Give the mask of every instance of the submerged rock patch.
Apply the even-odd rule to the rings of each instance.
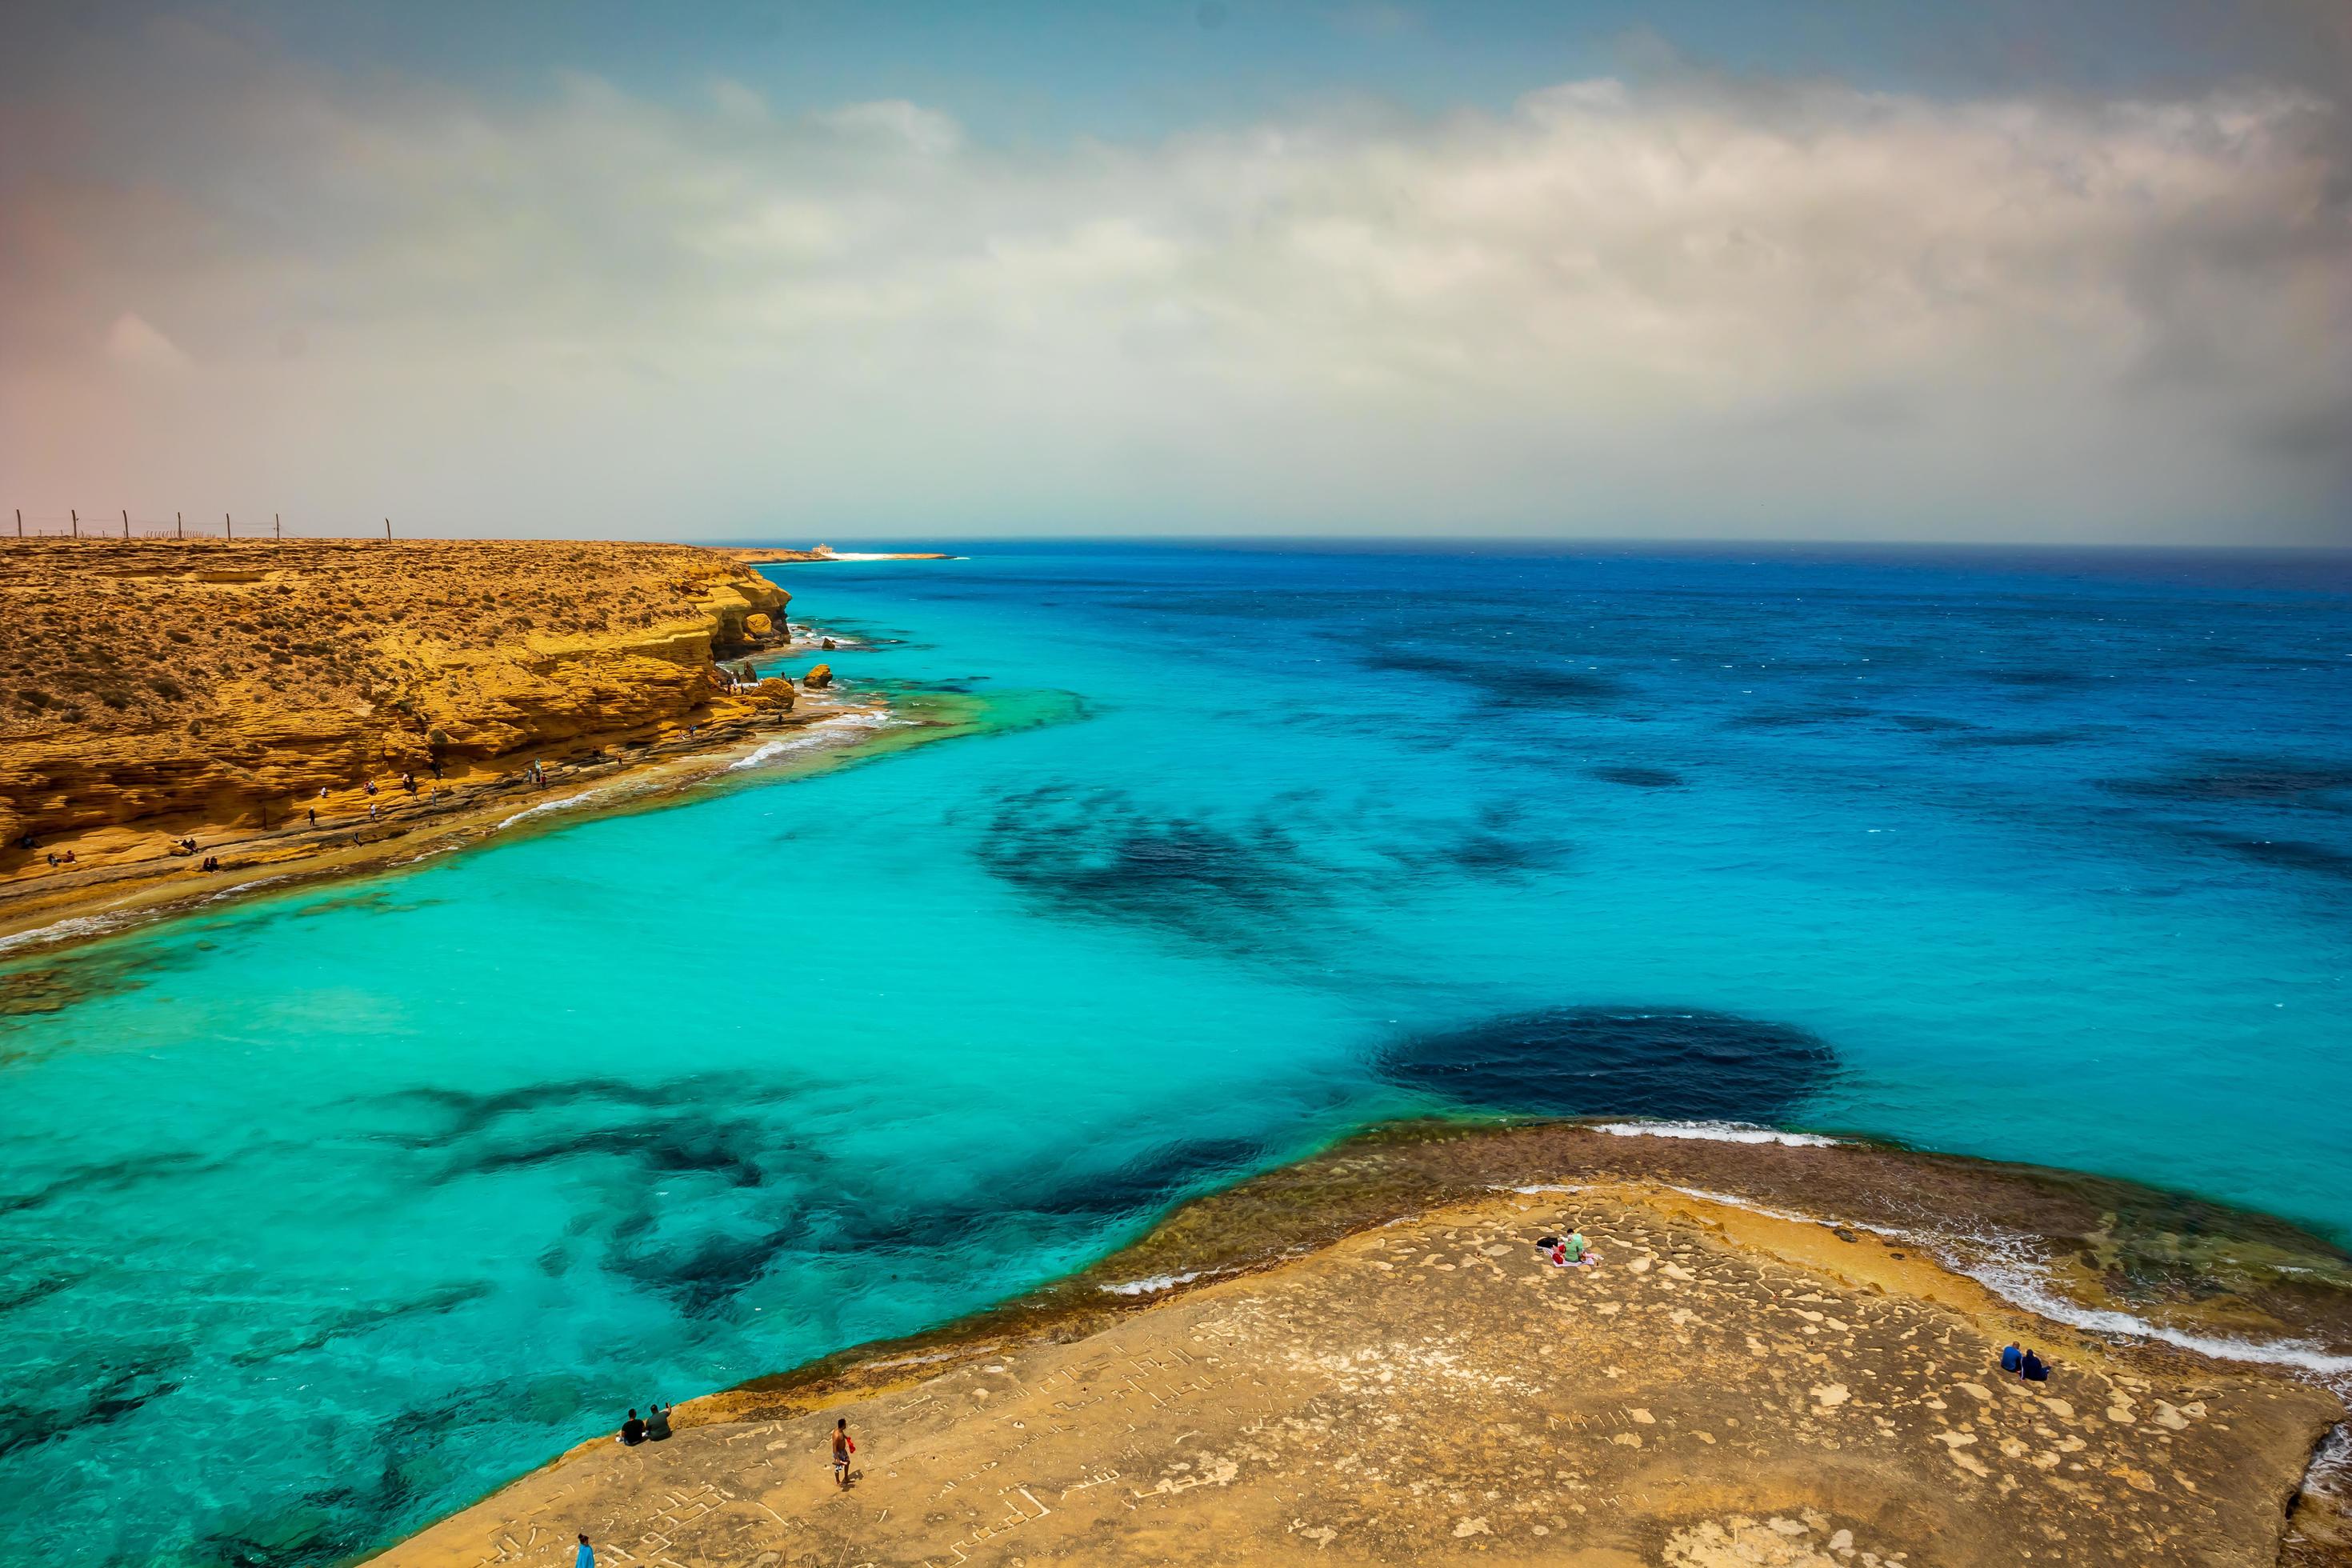
[[[1393,1081],[1471,1105],[1555,1114],[1616,1115],[1672,1120],[1739,1120],[1769,1124],[1782,1122],[1836,1074],[1836,1053],[1818,1037],[1793,1026],[1709,1011],[1574,1006],[1509,1015],[1456,1028],[1414,1035],[1388,1052],[1381,1069]]]

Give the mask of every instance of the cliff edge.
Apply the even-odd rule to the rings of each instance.
[[[721,552],[671,544],[453,541],[124,542],[30,540],[0,547],[0,878],[44,873],[60,845],[79,848],[77,865],[121,852],[119,828],[192,831],[271,824],[318,802],[437,769],[453,778],[557,745],[669,732],[761,712],[790,694],[743,689],[715,661],[779,637],[789,595]]]

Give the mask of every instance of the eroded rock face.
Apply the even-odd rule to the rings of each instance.
[[[685,546],[521,542],[10,542],[0,583],[0,660],[16,673],[0,698],[0,872],[24,854],[17,840],[187,813],[221,822],[246,820],[382,772],[417,771],[432,760],[480,761],[553,743],[774,707],[729,692],[713,657],[773,629],[790,599],[775,584],[719,553]]]
[[[806,689],[814,690],[823,689],[832,685],[833,672],[829,664],[820,663],[810,669],[803,679],[803,685]]]

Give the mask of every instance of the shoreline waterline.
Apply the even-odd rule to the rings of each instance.
[[[41,908],[37,914],[0,913],[0,965],[60,956],[99,939],[126,935],[264,891],[287,892],[392,875],[467,849],[514,842],[524,832],[683,803],[752,770],[798,763],[804,773],[890,749],[898,731],[908,742],[948,738],[975,727],[970,715],[948,711],[961,700],[953,694],[902,694],[897,705],[877,697],[834,704],[704,743],[672,744],[652,759],[618,759],[578,770],[590,775],[583,788],[516,808],[510,793],[485,785],[421,818],[391,818],[374,840],[323,847],[303,857],[245,867],[261,875],[191,886],[163,879],[184,875],[184,867],[167,867],[124,890],[92,888],[91,897]]]

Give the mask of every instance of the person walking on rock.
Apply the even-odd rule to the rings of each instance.
[[[851,1459],[856,1447],[847,1432],[845,1418],[838,1418],[832,1438],[833,1468],[837,1485],[845,1489],[849,1486]]]

